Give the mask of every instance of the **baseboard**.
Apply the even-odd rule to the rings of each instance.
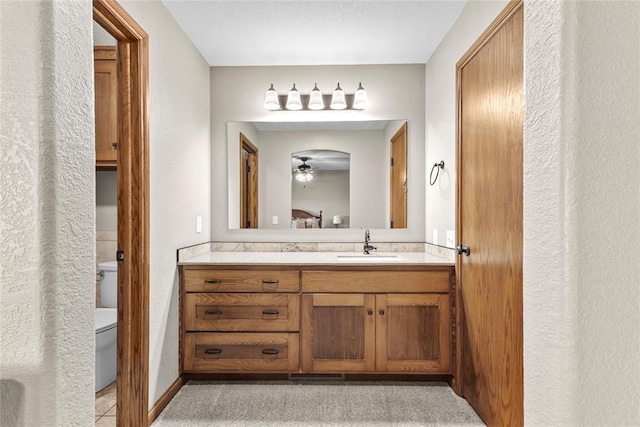
[[[181,388],[186,381],[181,374],[161,396],[156,402],[152,408],[149,412],[148,418],[149,422],[149,426],[153,423],[160,414]]]

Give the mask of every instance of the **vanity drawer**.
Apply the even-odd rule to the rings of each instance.
[[[450,289],[451,278],[449,269],[440,271],[315,271],[302,271],[302,292],[363,293],[448,293]]]
[[[185,292],[298,292],[300,288],[299,283],[299,274],[298,270],[284,271],[256,270],[228,270],[206,269],[183,269]]]
[[[185,338],[184,367],[185,372],[196,372],[200,371],[215,372],[236,372],[241,371],[248,372],[257,371],[286,372],[297,371],[299,367],[299,333],[186,333]]]
[[[299,331],[299,294],[250,293],[186,293],[184,319],[186,331]]]

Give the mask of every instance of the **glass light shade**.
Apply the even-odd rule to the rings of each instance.
[[[313,179],[313,175],[312,174],[308,172],[298,171],[296,174],[296,179],[301,182],[307,182],[312,180]]]
[[[317,88],[317,82],[310,94],[308,109],[312,110],[320,110],[324,109],[324,103],[321,91]]]
[[[289,92],[287,100],[286,109],[291,110],[298,110],[302,109],[301,97],[299,92],[296,88],[294,83],[292,88]]]
[[[334,215],[333,218],[333,224],[341,224],[342,222],[341,216],[339,215]]]
[[[344,92],[338,83],[337,87],[333,93],[331,104],[329,108],[339,110],[344,109],[347,107],[345,98],[345,94]]]
[[[280,109],[280,105],[278,95],[273,86],[273,84],[272,83],[270,87],[267,91],[265,97],[264,108],[268,109],[269,110],[276,110]]]
[[[355,93],[353,108],[356,109],[365,109],[369,107],[368,97],[366,91],[359,82],[359,86]]]

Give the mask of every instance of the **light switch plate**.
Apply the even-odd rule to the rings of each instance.
[[[272,219],[272,225],[278,225],[278,216],[273,216]]]
[[[196,233],[201,233],[202,231],[202,217],[200,216],[196,216]]]
[[[439,240],[438,229],[436,228],[434,229],[433,230],[433,239],[432,243],[436,245],[438,245]]]

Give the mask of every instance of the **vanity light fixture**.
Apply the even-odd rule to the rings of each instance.
[[[264,108],[271,110],[276,110],[280,109],[280,105],[278,95],[276,91],[273,86],[272,82],[270,87],[267,91],[265,97]]]
[[[321,110],[325,108],[323,99],[322,94],[318,87],[317,88],[317,83],[314,83],[314,87],[310,94],[308,108],[311,110]]]
[[[288,95],[278,95],[272,83],[267,91],[265,95],[264,108],[272,111],[285,109],[294,111],[301,110],[340,110],[347,109],[362,110],[369,107],[367,93],[360,82],[354,95],[345,93],[339,82],[332,95],[323,95],[316,82],[309,95],[301,94],[294,83]]]
[[[296,89],[295,82],[293,86],[289,92],[287,99],[286,110],[302,110],[302,105],[299,91]]]
[[[344,92],[338,83],[336,88],[333,93],[332,100],[330,106],[331,109],[337,110],[341,110],[346,108],[347,106]]]
[[[369,107],[368,97],[366,91],[362,86],[361,82],[360,81],[358,89],[356,91],[353,106],[354,109],[365,109]]]

